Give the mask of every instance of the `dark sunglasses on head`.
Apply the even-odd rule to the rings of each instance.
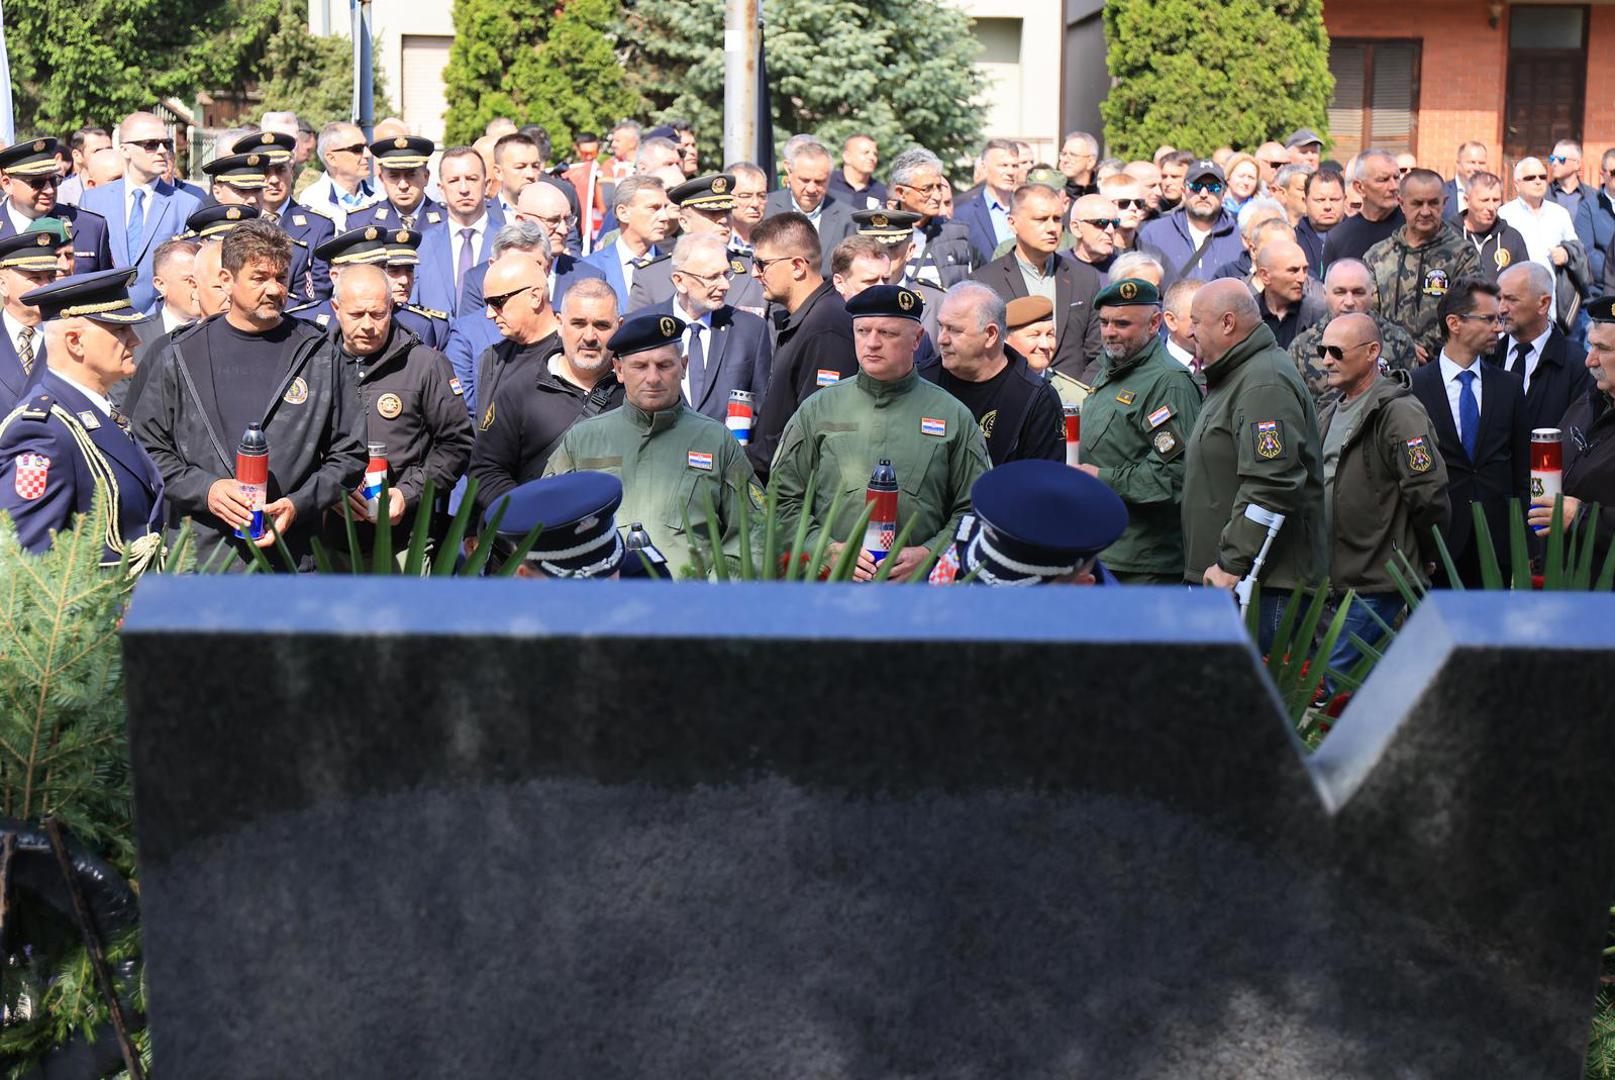
[[[1203,193],[1220,194],[1224,187],[1223,183],[1218,181],[1197,181],[1188,182],[1188,190],[1197,193]]]
[[[1080,224],[1088,225],[1097,228],[1111,228],[1109,229],[1119,228],[1121,224],[1120,220],[1115,218],[1108,219],[1078,219]]]
[[[160,139],[128,140],[129,144],[138,147],[147,152],[155,152],[160,149],[167,150],[173,150],[174,140],[170,138],[158,138]]]
[[[1548,178],[1546,174],[1529,174],[1519,178],[1520,182],[1542,181],[1546,181]]]
[[[1360,342],[1353,345],[1345,347],[1321,344],[1316,347],[1316,353],[1320,359],[1327,358],[1338,362],[1343,360],[1348,349],[1357,349],[1369,343],[1367,342]]]
[[[40,190],[47,186],[56,187],[59,183],[59,179],[54,173],[35,176],[18,177],[36,191]]]
[[[1144,208],[1147,204],[1145,199],[1141,198],[1133,199],[1118,199],[1114,200],[1117,206],[1121,209],[1139,209]]]
[[[484,297],[486,305],[495,312],[502,312],[503,307],[514,297],[530,290],[536,286],[530,285],[505,294]]]

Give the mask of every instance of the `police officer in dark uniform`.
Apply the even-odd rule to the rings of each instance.
[[[413,290],[421,233],[415,229],[395,228],[387,232],[387,257],[383,264],[388,279],[391,284],[394,304],[394,318],[428,345],[441,352],[446,346],[451,328],[451,318],[445,313],[411,303],[408,298]]]
[[[107,221],[93,212],[57,201],[57,141],[53,137],[21,141],[0,151],[0,184],[6,195],[4,207],[0,211],[0,240],[24,232],[31,221],[41,217],[53,217],[69,223],[77,272],[84,273],[113,268]]]
[[[211,179],[211,196],[214,202],[226,205],[242,205],[262,210],[268,155],[257,152],[221,156],[203,165],[203,170]]]
[[[427,479],[432,481],[437,497],[445,499],[469,463],[473,439],[471,421],[461,399],[461,389],[445,355],[424,343],[395,318],[390,284],[380,265],[358,264],[344,269],[331,302],[335,313],[329,333],[344,360],[355,365],[354,387],[371,454],[387,458],[391,521],[400,528],[409,529]],[[326,527],[331,540],[346,531],[339,512],[327,516]],[[350,492],[349,504],[356,518],[369,520],[364,498]],[[430,535],[440,537],[447,520],[439,514]]]
[[[971,489],[972,511],[962,519],[953,546],[945,552],[930,575],[931,583],[946,584],[974,575],[974,582],[997,586],[1023,586],[1039,584],[1118,584],[1117,580],[1099,561],[1099,555],[1124,532],[1129,518],[1123,501],[1101,482],[1062,463],[1029,458],[997,467],[978,477]]]
[[[128,431],[126,419],[112,405],[108,391],[134,372],[133,352],[138,340],[132,326],[147,319],[130,304],[127,289],[136,272],[130,268],[74,275],[27,293],[23,299],[42,310],[51,340],[46,370],[27,400],[0,421],[0,509],[11,517],[23,547],[36,553],[51,547],[54,532],[71,527],[73,515],[88,512],[97,490],[106,502],[108,519],[103,537],[103,565],[116,565],[126,557],[134,574],[161,558],[164,481],[155,464]]]
[[[1585,309],[1590,317],[1585,364],[1594,381],[1582,397],[1572,404],[1561,421],[1563,510],[1567,520],[1579,520],[1585,529],[1591,505],[1599,505],[1592,564],[1595,581],[1615,542],[1615,296],[1602,296],[1590,302]],[[1549,496],[1533,497],[1528,515],[1528,524],[1546,536],[1555,500]]]
[[[891,273],[887,279],[886,284],[902,285],[919,293],[925,303],[925,316],[921,323],[933,344],[940,334],[938,318],[945,291],[929,280],[915,280],[910,265],[914,227],[922,220],[920,215],[909,211],[885,209],[857,210],[851,214],[859,235],[870,237],[884,244],[891,258]]]
[[[395,229],[400,228],[422,231],[446,221],[445,208],[425,194],[429,176],[428,163],[436,148],[432,140],[417,136],[398,136],[375,141],[370,147],[386,199],[348,215],[346,225],[349,230],[373,224]]]
[[[728,244],[732,237],[731,212],[737,204],[733,195],[734,177],[730,174],[715,174],[696,178],[668,190],[669,201],[680,208],[681,236],[715,232]],[[666,302],[674,297],[670,243],[665,254],[636,270],[627,308],[631,312]],[[730,250],[728,272],[731,285],[726,304],[762,316],[767,304],[760,283],[751,275],[751,255]]]
[[[528,481],[510,490],[484,513],[484,525],[499,517],[489,569],[496,572],[515,556],[518,543],[537,525],[543,528],[514,574],[519,577],[589,579],[628,576],[625,566],[628,554],[614,516],[623,498],[622,484],[616,476],[602,472],[582,471]]]
[[[317,253],[329,263],[333,284],[346,268],[355,265],[376,265],[385,269],[390,280],[404,283],[402,293],[394,287],[394,317],[428,346],[441,351],[447,343],[451,323],[445,314],[397,299],[401,295],[406,297],[412,287],[420,235],[417,231],[373,225],[346,231],[323,244]],[[288,315],[328,328],[334,317],[333,301],[327,299],[286,309]]]
[[[292,136],[276,132],[259,132],[238,139],[230,148],[233,154],[258,152],[266,155],[262,209],[293,240],[290,272],[291,300],[300,303],[324,299],[330,296],[332,286],[328,264],[316,254],[317,248],[334,235],[334,224],[329,218],[293,200],[293,156],[297,140]]]

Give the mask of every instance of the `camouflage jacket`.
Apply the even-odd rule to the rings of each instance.
[[[1443,223],[1441,230],[1432,240],[1418,247],[1408,245],[1405,225],[1371,247],[1363,257],[1377,286],[1379,312],[1402,327],[1433,358],[1439,354],[1443,336],[1437,320],[1437,307],[1448,290],[1460,277],[1479,274],[1478,258],[1472,245],[1450,224]]]
[[[1289,352],[1313,397],[1315,408],[1320,409],[1338,400],[1339,392],[1328,386],[1325,371],[1316,351],[1330,320],[1326,318],[1301,332],[1290,345]],[[1419,366],[1414,349],[1414,341],[1402,327],[1375,312],[1369,312],[1379,329],[1382,344],[1381,355],[1385,370],[1410,372]]]

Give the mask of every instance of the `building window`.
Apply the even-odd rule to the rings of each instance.
[[[1332,156],[1341,162],[1369,147],[1394,153],[1414,151],[1416,141],[1421,47],[1417,41],[1335,39],[1330,44],[1330,70],[1335,79],[1334,95],[1328,112],[1330,133],[1334,141]]]

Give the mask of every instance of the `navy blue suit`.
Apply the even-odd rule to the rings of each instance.
[[[146,314],[156,311],[161,301],[152,284],[152,262],[155,251],[164,241],[183,231],[188,217],[200,207],[201,201],[188,191],[178,189],[162,180],[157,181],[151,198],[145,209],[144,223],[138,250],[129,250],[125,202],[126,180],[121,180],[85,191],[78,206],[105,219],[109,229],[110,254],[114,267],[138,267],[138,276],[129,289],[131,303]]]
[[[74,258],[74,273],[83,273],[113,269],[107,221],[98,214],[68,205],[59,204],[47,215],[70,223]],[[17,234],[9,212],[0,211],[0,240]]]
[[[35,334],[35,358],[30,372],[25,374],[8,331],[0,330],[0,416],[6,415],[21,402],[32,387],[38,384],[46,367],[44,358],[45,346],[43,330],[40,326]]]
[[[624,278],[623,270],[618,251],[618,241],[613,243],[583,258],[580,263],[592,268],[609,283],[617,295],[619,315],[626,315],[628,310],[629,288]],[[647,252],[647,259],[656,259],[662,252],[653,245]]]
[[[978,266],[984,266],[992,262],[999,243],[984,191],[982,195],[965,201],[956,206],[951,221],[966,225],[969,231],[971,247],[975,251]]]
[[[379,226],[395,228],[402,225],[401,215],[391,203],[386,200],[353,212],[347,216],[346,231],[374,224]],[[414,223],[411,227],[423,233],[429,227],[440,225],[447,221],[447,213],[443,206],[426,196],[414,211]]]
[[[552,307],[558,312],[566,291],[574,282],[588,278],[606,279],[606,275],[597,268],[572,255],[563,254],[552,258],[551,275],[554,283],[551,301]],[[487,261],[472,268],[466,276],[456,315],[485,315],[485,301],[483,284],[489,265]]]
[[[117,531],[124,544],[162,529],[164,484],[158,468],[130,434],[116,426],[92,401],[60,376],[47,370],[27,402],[0,422],[0,508],[11,516],[24,549],[38,553],[51,547],[51,532],[68,527],[74,514],[89,512],[96,484],[94,476],[69,424],[84,428],[117,486]],[[104,547],[103,562],[117,562],[119,551]],[[64,420],[52,407],[60,405],[74,420]]]
[[[705,364],[699,368],[693,363],[689,369],[690,399],[687,403],[692,409],[720,422],[725,420],[730,392],[737,389],[754,394],[754,416],[760,408],[771,372],[772,348],[767,326],[759,316],[726,305],[712,312],[710,333],[704,335]],[[668,300],[642,310],[660,314],[673,314],[673,300]]]
[[[277,223],[294,240],[290,270],[290,297],[296,304],[327,299],[332,293],[328,262],[314,254],[315,249],[335,236],[335,227],[331,219],[295,201],[289,200],[278,213]]]
[[[415,289],[412,303],[446,313],[456,312],[459,306],[459,293],[455,286],[456,226],[446,218],[442,224],[424,229],[418,252],[419,265],[416,272]],[[488,221],[472,265],[488,262],[495,235],[505,223],[502,209],[494,202],[487,205]]]

